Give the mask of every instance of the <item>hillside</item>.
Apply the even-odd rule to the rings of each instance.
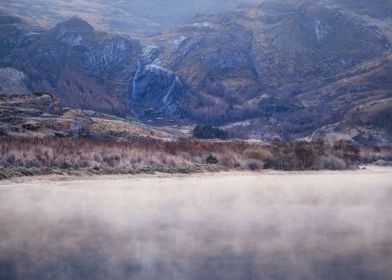
[[[136,119],[154,125],[184,125],[202,123],[222,126],[237,137],[265,139],[278,135],[286,139],[309,137],[319,135],[335,138],[352,138],[361,143],[391,143],[392,54],[391,50],[392,28],[389,1],[326,1],[264,1],[260,4],[244,4],[230,11],[208,16],[200,15],[176,28],[140,39],[97,31],[87,22],[79,18],[72,18],[48,30],[29,25],[19,18],[3,14],[0,18],[1,55],[0,60],[1,73],[22,77],[17,87],[24,91],[51,91],[65,106]]]
[[[176,138],[175,136],[162,130],[149,126],[144,125],[139,122],[123,119],[89,110],[85,110],[66,108],[62,107],[59,99],[55,98],[52,94],[43,92],[32,93],[34,94],[12,95],[0,95],[0,136],[4,136],[18,138],[36,138],[40,139],[57,137],[58,138],[84,138],[96,140],[107,140],[120,141],[144,139],[148,139],[171,140]]]

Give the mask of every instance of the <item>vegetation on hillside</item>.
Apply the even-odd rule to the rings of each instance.
[[[228,133],[220,128],[207,125],[197,125],[193,130],[193,136],[194,138],[203,139],[219,139],[224,140],[228,138]]]

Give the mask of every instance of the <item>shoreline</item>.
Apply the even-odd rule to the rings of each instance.
[[[22,184],[30,182],[74,182],[79,181],[81,182],[90,181],[136,179],[161,179],[184,178],[200,178],[223,177],[258,177],[282,175],[290,176],[291,175],[320,175],[343,174],[362,174],[367,173],[371,174],[378,173],[385,173],[392,172],[392,166],[362,165],[355,169],[337,170],[305,170],[301,171],[297,170],[290,171],[267,169],[257,171],[241,170],[236,169],[211,172],[211,171],[184,173],[163,173],[165,172],[145,173],[141,172],[133,174],[124,174],[120,173],[116,174],[91,174],[87,173],[71,174],[50,174],[26,176],[20,176],[12,177],[0,180],[0,187],[10,184]]]

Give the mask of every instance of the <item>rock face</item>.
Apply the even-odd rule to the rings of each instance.
[[[30,27],[19,19],[3,15],[0,19],[0,67],[11,67],[24,74],[26,87],[33,91],[51,91],[67,106],[124,116],[131,116],[151,123],[201,123],[226,126],[235,136],[268,139],[275,135],[287,138],[307,137],[330,129],[332,124],[335,131],[348,131],[352,128],[369,133],[381,134],[388,130],[388,125],[380,125],[380,118],[390,116],[392,51],[390,46],[392,38],[392,18],[388,12],[391,6],[388,0],[367,1],[335,0],[303,1],[270,1],[255,4],[243,5],[229,12],[215,15],[196,17],[183,26],[171,31],[137,40],[96,31],[86,22],[78,18],[72,18],[47,31]]]
[[[40,92],[23,95],[0,95],[0,136],[11,136],[35,138],[56,137],[65,137],[95,139],[130,140],[138,138],[147,138],[170,139],[174,138],[174,136],[161,130],[146,126],[140,123],[130,122],[120,118],[91,111],[76,109],[62,108],[59,99],[55,98],[51,93]]]
[[[350,9],[354,9],[357,12],[361,14],[367,15],[371,17],[383,19],[392,18],[392,4],[390,0],[375,0],[371,1],[363,0],[342,0],[334,4],[336,4]],[[330,0],[326,2],[331,2]]]
[[[0,27],[4,29],[15,29],[24,36],[25,44],[21,46],[17,45],[13,46],[13,51],[8,55],[0,58],[1,64],[14,67],[24,72],[28,78],[29,87],[34,91],[47,91],[52,92],[61,99],[63,104],[67,106],[87,109],[92,108],[102,112],[121,114],[126,114],[127,110],[126,106],[121,100],[126,90],[135,68],[137,57],[140,51],[140,44],[136,41],[114,35],[96,32],[87,22],[77,18],[72,18],[68,21],[61,23],[52,29],[34,36],[30,35],[23,26],[12,24],[10,28],[9,23]],[[15,36],[6,34],[2,39],[9,40]]]
[[[383,24],[378,25],[361,14],[357,14],[350,3],[339,5],[326,1],[320,3],[292,1],[271,1],[256,5],[243,6],[230,13],[215,16],[199,17],[166,40],[170,42],[165,46],[161,60],[167,68],[172,69],[183,78],[194,98],[184,105],[190,119],[200,122],[220,124],[229,124],[234,134],[244,133],[246,137],[268,138],[276,134],[287,138],[309,136],[320,127],[343,121],[348,110],[352,109],[353,104],[367,103],[371,100],[384,99],[391,96],[389,69],[391,49],[388,34],[385,30]],[[377,84],[376,80],[383,82]]]
[[[0,68],[0,95],[25,95],[29,92],[26,86],[25,81],[27,77],[26,76],[23,72],[17,70],[12,68]]]
[[[145,65],[139,64],[132,83],[132,89],[129,96],[130,106],[135,114],[140,118],[144,119],[149,118],[157,119],[166,117],[176,121],[182,117],[179,110],[179,102],[185,93],[185,88],[178,76],[177,76],[171,71],[159,66],[153,64]]]
[[[360,24],[354,20],[347,17],[343,12],[316,4],[298,5],[285,5],[277,3],[267,3],[259,6],[257,10],[260,24],[265,26],[263,34],[256,35],[255,39],[258,43],[253,46],[253,52],[255,53],[259,71],[266,85],[274,87],[281,87],[285,85],[295,83],[294,88],[301,84],[307,84],[312,79],[318,79],[335,75],[344,71],[362,62],[376,57],[389,49],[389,44],[387,38],[378,32],[375,28]]]

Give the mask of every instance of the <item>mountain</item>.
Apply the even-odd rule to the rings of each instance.
[[[365,21],[362,15],[340,8],[306,2],[301,4],[295,3],[268,2],[255,6],[246,6],[229,13],[217,16],[203,17],[197,22],[181,30],[181,34],[175,34],[179,38],[187,38],[174,53],[178,55],[166,65],[169,69],[174,69],[186,80],[197,99],[187,110],[195,121],[228,124],[236,134],[241,128],[248,136],[250,131],[257,138],[275,134],[279,134],[289,138],[306,136],[318,128],[345,120],[347,111],[366,103],[381,99],[390,110],[391,84],[390,33],[385,31],[384,21],[378,26],[374,25],[374,19]],[[389,113],[385,120],[391,119]],[[238,126],[233,125],[234,122],[239,122]],[[391,125],[386,120],[386,127]]]
[[[75,16],[87,19],[92,24],[98,29],[108,31],[141,36],[155,34],[160,32],[165,29],[180,25],[185,21],[198,14],[215,13],[226,11],[243,2],[249,2],[254,0],[185,0],[168,0],[164,1],[158,0],[131,1],[115,0],[75,0],[71,1],[63,0],[43,0],[37,1],[13,0],[11,1],[3,1],[0,6],[7,13],[19,16],[24,19],[32,23],[41,25],[47,28],[51,28],[59,22],[67,20],[70,16]]]
[[[53,29],[37,34],[29,34],[23,25],[5,24],[0,27],[3,30],[14,29],[23,36],[23,40],[13,40],[15,36],[6,34],[3,42],[10,41],[9,45],[3,48],[7,53],[1,57],[1,64],[14,67],[24,72],[28,78],[27,83],[29,88],[53,92],[60,98],[65,106],[84,108],[93,108],[99,111],[117,114],[126,114],[126,108],[121,99],[136,68],[137,60],[141,47],[138,41],[127,39],[119,36],[96,32],[88,23],[78,18],[72,18],[66,22],[60,23]]]
[[[53,92],[66,106],[113,114],[123,117],[133,117],[147,123],[158,124],[186,124],[203,123],[222,126],[235,136],[268,139],[276,135],[289,139],[316,136],[352,138],[363,143],[391,142],[392,120],[392,54],[391,50],[392,30],[391,2],[387,0],[369,1],[288,1],[264,1],[260,4],[243,4],[232,10],[213,15],[198,15],[179,27],[140,39],[97,31],[81,18],[72,18],[48,30],[29,25],[19,18],[1,14],[0,21],[1,52],[0,67],[22,75],[27,90]]]

